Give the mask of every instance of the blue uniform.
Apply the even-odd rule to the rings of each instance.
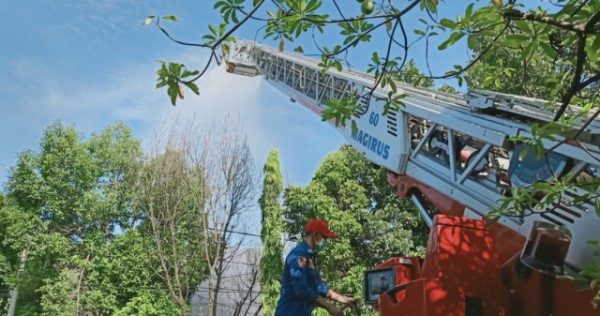
[[[280,298],[276,309],[275,316],[310,316],[314,306],[314,300],[320,296],[325,298],[330,288],[323,282],[316,267],[316,257],[313,252],[308,246],[306,242],[302,242],[292,250],[286,259],[283,274]]]

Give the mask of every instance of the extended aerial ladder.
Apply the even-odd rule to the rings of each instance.
[[[418,258],[394,258],[365,274],[365,297],[384,315],[599,315],[591,306],[592,291],[577,288],[577,271],[593,262],[594,246],[586,241],[599,238],[600,218],[596,215],[594,201],[578,201],[585,192],[581,189],[569,190],[554,204],[538,203],[513,216],[503,216],[490,227],[483,220],[516,187],[530,188],[536,182],[552,183],[555,179],[584,183],[598,181],[600,160],[600,121],[583,114],[572,124],[575,130],[582,129],[576,142],[556,135],[556,140],[544,139],[545,154],[540,157],[526,144],[510,141],[513,136],[532,137],[532,123],[543,125],[553,120],[553,114],[546,109],[547,101],[477,90],[458,96],[398,83],[398,93],[406,94],[402,106],[383,115],[385,98],[390,90],[378,88],[370,94],[375,81],[372,76],[346,69],[321,71],[316,60],[249,41],[238,41],[225,59],[227,72],[249,76],[261,75],[275,87],[319,116],[325,108],[324,101],[331,99],[357,98],[363,107],[353,115],[357,129],[353,130],[350,124],[334,126],[350,144],[372,162],[388,169],[388,182],[397,188],[398,196],[412,200],[432,229],[424,262]],[[371,277],[391,273],[395,286],[384,293],[370,297]]]

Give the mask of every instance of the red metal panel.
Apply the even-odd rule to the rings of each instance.
[[[451,315],[462,316],[466,315],[465,301],[467,296],[481,298],[483,315],[506,315],[508,308],[507,289],[503,288],[496,258],[493,252],[494,243],[483,222],[467,218],[438,215],[434,220],[428,243],[428,248],[422,271],[419,279],[406,283],[399,291],[385,294],[379,298],[379,308],[382,315],[444,316]]]

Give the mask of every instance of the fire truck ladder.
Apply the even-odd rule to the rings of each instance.
[[[271,47],[247,41],[239,41],[226,59],[227,71],[248,76],[261,75],[276,88],[320,116],[325,107],[324,102],[330,99],[357,98],[364,107],[353,116],[358,129],[354,134],[350,124],[336,127],[349,143],[371,161],[400,176],[407,176],[465,206],[464,216],[480,219],[499,206],[499,200],[510,194],[512,187],[529,187],[537,181],[551,182],[556,178],[567,178],[571,181],[586,182],[596,180],[600,156],[600,120],[590,120],[589,115],[582,115],[575,120],[575,128],[586,126],[577,143],[556,135],[556,140],[544,140],[545,155],[539,160],[534,151],[525,144],[511,141],[514,136],[532,137],[532,124],[543,124],[552,121],[554,115],[548,109],[548,102],[525,97],[475,90],[461,97],[397,82],[398,93],[407,95],[398,111],[391,110],[387,115],[383,115],[385,98],[390,90],[378,88],[369,95],[375,81],[373,76],[350,70],[338,71],[332,68],[322,73],[317,60],[277,50]],[[498,222],[526,236],[534,221],[539,220],[563,226],[572,232],[572,243],[584,246],[569,251],[566,263],[579,269],[591,261],[593,250],[586,242],[594,237],[595,231],[600,225],[600,218],[595,215],[593,202],[574,203],[573,200],[587,192],[579,189],[568,191],[559,203],[542,208],[536,206],[514,216],[504,216]],[[414,188],[407,188],[406,194],[416,203],[427,220],[431,221],[431,214]]]

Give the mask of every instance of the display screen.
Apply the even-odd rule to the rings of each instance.
[[[364,273],[363,286],[363,294],[366,302],[370,304],[376,303],[380,295],[395,286],[395,275],[393,267],[382,269],[369,270]]]

